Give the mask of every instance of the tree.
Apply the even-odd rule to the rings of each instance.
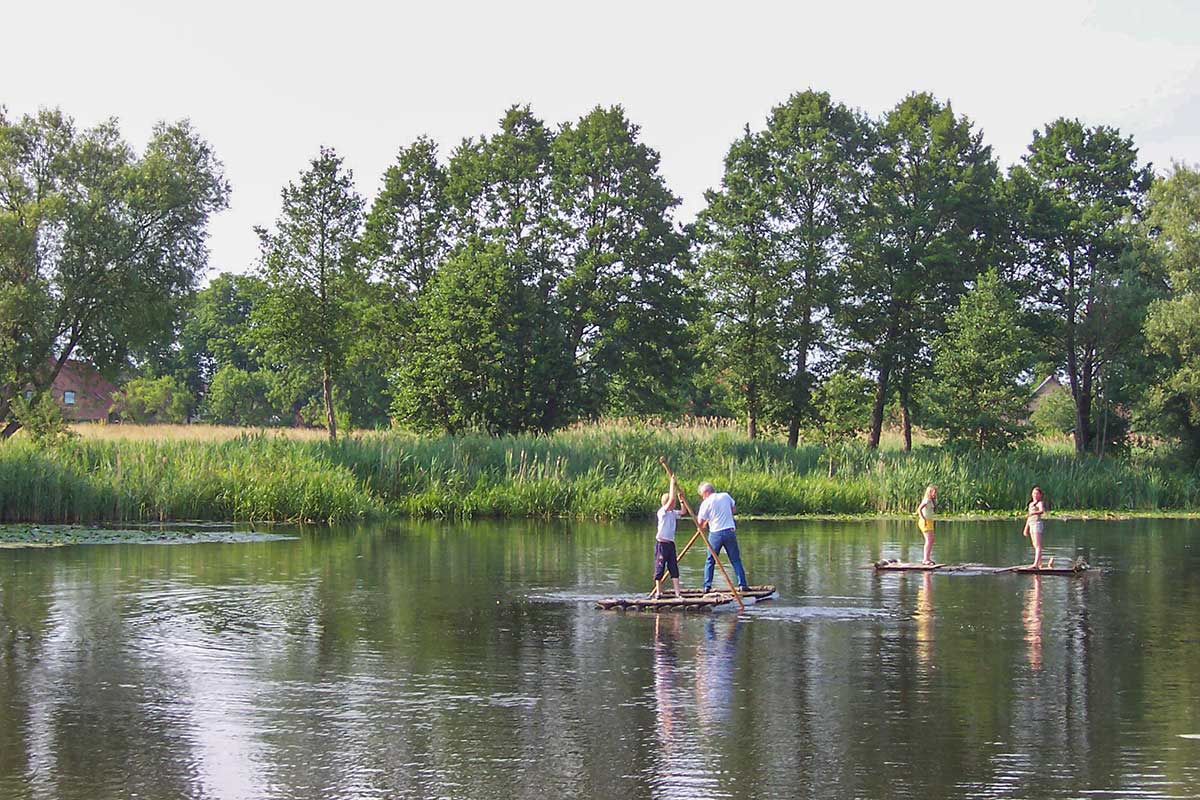
[[[13,398],[30,385],[38,395],[46,391],[68,359],[79,353],[109,373],[141,354],[153,350],[178,317],[180,303],[193,289],[207,262],[206,236],[209,216],[227,205],[229,189],[213,151],[186,122],[156,125],[140,157],[121,139],[115,119],[83,132],[57,109],[11,121],[0,112],[0,418],[5,438],[21,427],[10,411]]]
[[[675,406],[690,359],[686,331],[694,300],[681,277],[687,266],[688,242],[670,216],[680,200],[671,193],[659,172],[659,154],[639,141],[640,128],[630,123],[621,107],[596,108],[575,124],[562,126],[551,146],[556,248],[562,267],[552,294],[574,366],[573,382],[579,387],[581,414],[594,418],[607,411],[638,414],[663,412]]]
[[[279,417],[269,398],[270,386],[268,374],[263,372],[250,372],[231,364],[226,364],[215,373],[209,385],[202,409],[202,416],[207,422],[241,426],[267,426]]]
[[[872,383],[861,375],[842,368],[835,372],[817,387],[813,400],[816,412],[818,437],[825,449],[829,464],[828,477],[833,478],[836,458],[847,442],[867,428],[872,400]]]
[[[1149,166],[1139,167],[1137,150],[1132,141],[1107,125],[1087,128],[1077,120],[1059,119],[1036,132],[1022,163],[1011,169],[1009,185],[1024,253],[1024,275],[1036,291],[1029,300],[1044,346],[1065,369],[1076,408],[1075,443],[1077,453],[1086,453],[1094,444],[1101,445],[1105,436],[1094,442],[1094,405],[1099,394],[1114,395],[1114,369],[1133,352],[1147,299],[1138,269],[1124,258],[1133,246],[1137,220],[1153,175]]]
[[[998,272],[994,269],[979,276],[975,284],[947,319],[947,331],[935,342],[933,364],[934,380],[930,390],[936,411],[935,427],[944,433],[948,440],[968,442],[980,448],[1005,448],[1026,435],[1028,391],[1020,382],[1032,366],[1027,334],[1019,325],[1019,310],[1016,299],[1001,281]]]
[[[786,370],[783,311],[786,288],[783,267],[773,248],[771,226],[771,198],[766,189],[771,165],[760,137],[747,130],[731,147],[725,159],[725,171],[720,190],[706,192],[707,207],[700,213],[696,229],[703,248],[698,276],[707,303],[705,311],[711,318],[703,328],[702,356],[709,368],[732,386],[731,399],[735,408],[745,415],[748,438],[757,438],[759,420],[779,401],[781,376]]]
[[[1156,251],[1166,269],[1171,296],[1156,301],[1150,306],[1145,325],[1145,332],[1151,351],[1162,360],[1141,404],[1139,416],[1140,428],[1181,438],[1193,455],[1200,453],[1200,171],[1177,163],[1169,175],[1155,181],[1150,191],[1146,217]]]
[[[553,430],[563,424],[564,406],[550,402],[558,374],[569,367],[564,339],[538,290],[522,279],[528,268],[498,240],[487,243],[474,237],[440,269],[418,301],[418,313],[423,323],[416,329],[409,355],[396,366],[393,412],[397,420],[418,429],[438,429],[453,433],[468,430],[483,430],[493,434]]]
[[[114,411],[124,419],[136,423],[146,423],[151,422],[176,424],[186,422],[195,403],[195,399],[181,380],[170,376],[162,376],[158,378],[137,378],[130,381],[121,389],[114,394]]]
[[[813,365],[818,356],[828,353],[831,330],[831,313],[837,292],[837,266],[844,255],[863,181],[871,134],[870,123],[860,114],[832,101],[828,93],[808,91],[794,95],[773,110],[761,139],[769,161],[766,187],[769,194],[773,250],[778,258],[783,285],[781,333],[787,366],[781,380],[781,411],[788,426],[788,445],[796,446],[802,421],[812,413],[811,392],[817,378]]]
[[[319,376],[329,438],[336,439],[337,427],[333,396],[334,384],[345,364],[346,355],[356,336],[355,302],[361,296],[366,277],[356,245],[364,204],[353,188],[353,178],[333,149],[323,147],[297,183],[290,183],[282,192],[282,210],[274,232],[259,230],[264,256],[261,277],[268,289],[253,318],[268,358],[287,367]]]
[[[996,194],[997,170],[990,151],[967,118],[956,116],[949,103],[941,103],[928,94],[912,94],[887,113],[878,129],[862,213],[854,222],[855,234],[841,273],[844,294],[836,316],[875,375],[876,387],[867,444],[878,448],[886,405],[893,393],[897,396],[902,417],[905,450],[911,449],[911,406],[918,379],[928,371],[931,341],[943,330],[946,311],[956,306],[970,279],[987,267],[998,221]]]

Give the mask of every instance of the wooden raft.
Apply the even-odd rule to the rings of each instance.
[[[676,610],[707,610],[734,602],[734,596],[731,592],[713,591],[705,593],[700,589],[681,589],[682,598],[676,598],[671,591],[665,592],[662,597],[655,599],[644,596],[606,598],[596,602],[596,608],[608,610],[640,610],[653,611]],[[741,592],[742,598],[760,600],[768,598],[775,593],[775,587],[771,585],[751,586],[749,591]]]
[[[1098,572],[1099,570],[1091,566],[1080,557],[1068,567],[1053,567],[1045,566],[1039,569],[1028,566],[995,567],[977,564],[957,564],[953,565],[943,564],[925,565],[918,563],[903,562],[887,559],[877,562],[872,565],[876,571],[908,571],[952,573],[957,572],[968,572],[986,574],[996,574],[1012,572],[1024,574],[1059,575],[1079,575]]]

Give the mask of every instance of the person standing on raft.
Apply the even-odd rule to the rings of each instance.
[[[675,542],[676,523],[683,513],[679,505],[676,479],[672,476],[670,482],[669,491],[661,496],[660,507],[657,512],[657,524],[654,577],[655,585],[653,597],[660,596],[661,582],[665,574],[669,574],[672,578],[675,596],[681,597],[678,565]]]
[[[1040,487],[1034,486],[1031,492],[1031,501],[1027,507],[1027,517],[1022,536],[1029,536],[1034,548],[1034,561],[1030,566],[1035,569],[1042,569],[1042,537],[1044,526],[1043,517],[1046,512],[1046,508],[1043,493]]]
[[[726,551],[737,578],[739,591],[750,591],[741,559],[736,534],[734,516],[736,505],[732,497],[726,492],[717,493],[710,482],[702,482],[697,489],[702,501],[697,513],[697,521],[700,526],[709,530],[708,538],[711,549],[705,563],[703,592],[711,591],[715,565],[714,555],[719,555],[723,547]]]
[[[932,551],[934,543],[934,510],[936,502],[938,487],[931,484],[926,488],[918,509],[918,527],[924,538],[924,544],[922,565],[931,566],[935,563],[932,559]]]

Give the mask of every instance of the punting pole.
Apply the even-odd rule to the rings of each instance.
[[[724,565],[709,543],[703,532],[702,526],[688,503],[676,480],[676,486],[679,491],[679,499],[685,509],[696,526],[696,531],[685,547],[676,557],[680,561],[698,537],[703,541],[709,553],[720,570],[741,610],[745,608],[739,592],[735,587]],[[659,462],[667,473],[669,478],[676,478],[664,458],[660,456]],[[656,596],[660,594],[662,581],[666,576],[665,572],[663,578],[656,581],[653,591]]]

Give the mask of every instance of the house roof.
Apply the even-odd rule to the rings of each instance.
[[[1037,395],[1043,392],[1043,390],[1050,388],[1055,385],[1062,385],[1055,375],[1051,374],[1044,379],[1032,392],[1033,395]]]
[[[59,392],[66,391],[73,391],[87,396],[96,402],[111,406],[113,393],[117,391],[117,387],[105,378],[91,365],[81,361],[69,359],[64,364],[53,384],[54,389]]]

